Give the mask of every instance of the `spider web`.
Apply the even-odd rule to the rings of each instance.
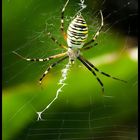
[[[82,140],[87,139],[92,140],[96,139],[107,140],[105,139],[112,140],[128,140],[137,139],[137,126],[133,124],[129,125],[123,124],[117,119],[113,116],[114,110],[113,112],[114,106],[113,108],[112,102],[115,100],[111,99],[111,100],[107,98],[101,98],[102,102],[99,106],[94,100],[94,98],[92,94],[88,97],[88,102],[87,106],[82,108],[81,110],[81,107],[75,109],[75,108],[70,105],[69,104],[70,100],[68,98],[67,101],[63,102],[63,106],[66,106],[66,109],[61,109],[64,107],[60,107],[60,111],[55,110],[54,112],[48,111],[42,115],[47,116],[47,120],[40,121],[32,120],[32,122],[29,127],[26,128],[19,137],[20,139],[24,139],[28,140],[32,139],[51,140],[63,140],[78,139]],[[59,99],[55,102],[56,106],[54,106],[55,109],[61,100]]]
[[[114,111],[117,105],[113,105],[117,97],[110,94],[105,97],[100,97],[101,102],[99,104],[95,99],[97,95],[94,95],[100,93],[100,86],[99,90],[93,93],[87,94],[84,101],[86,102],[85,106],[81,106],[76,104],[70,96],[65,94],[65,87],[63,92],[63,96],[61,96],[47,112],[43,113],[43,117],[47,118],[42,121],[37,122],[36,119],[32,119],[31,123],[14,139],[21,139],[30,140],[34,139],[39,140],[91,140],[99,139],[97,140],[133,140],[137,139],[137,127],[135,122],[131,124],[124,123],[120,122],[118,118],[114,116]],[[25,43],[20,43],[23,45],[19,45],[13,49],[12,47],[10,51],[6,51],[2,54],[4,58],[9,57],[14,57],[11,52],[14,50],[23,55],[28,56],[40,57],[42,58],[48,56],[46,52],[46,43],[47,45],[47,51],[50,54],[58,53],[62,52],[50,39],[46,37],[45,33],[49,31],[59,40],[62,41],[62,38],[59,34],[58,28],[60,18],[58,13],[60,13],[60,7],[51,13],[47,13],[41,12],[41,19],[43,23],[40,22],[41,29],[38,31],[34,31],[34,35],[24,40],[30,40]],[[15,85],[28,81],[29,85],[32,82],[38,86],[36,83],[40,75],[46,68],[46,64],[32,63],[27,63],[17,59],[16,62],[9,63],[5,63],[3,70],[5,74],[3,78],[4,83],[3,84],[5,88],[12,86],[14,82]],[[125,21],[129,16],[135,17],[136,13],[130,12],[127,17],[122,17],[117,19],[111,24],[105,24],[104,30],[101,33],[102,39],[99,39],[98,43],[101,44],[106,41],[108,41],[108,37],[102,37],[107,34],[111,36],[110,30],[114,27],[121,22]],[[87,22],[89,23],[90,32],[89,39],[93,33],[92,31],[96,32],[96,30],[100,24],[100,16],[98,12],[102,8],[98,7],[97,10],[92,9],[94,12],[94,24],[93,22],[93,18],[89,19],[90,12],[87,11],[85,15],[84,15],[86,19],[89,18]],[[125,51],[136,44],[135,37],[134,40],[129,36],[133,31],[130,24],[128,28],[124,46],[120,48],[119,53],[120,56],[124,54]],[[10,117],[10,121],[17,117],[19,113],[23,111],[27,107],[33,110],[34,107],[36,113],[35,106],[31,106],[41,95],[35,95],[27,101],[15,112]],[[122,9],[116,9],[109,14],[105,15],[105,20],[110,19],[114,13],[117,13],[133,4],[134,0],[123,3]],[[135,89],[137,85],[137,72],[134,77],[131,78],[133,84],[131,89]],[[78,3],[79,2],[72,4],[68,7],[73,7],[74,11],[76,14]],[[68,15],[67,11],[66,18],[66,27],[72,18]],[[95,57],[100,53],[103,47],[96,47],[97,54],[95,54]],[[67,81],[68,85],[66,87],[71,89],[73,87],[74,83]],[[58,71],[51,72],[55,75],[61,75],[60,69],[58,66]],[[100,2],[96,2],[98,6],[103,6],[107,1],[102,1]],[[120,31],[116,31],[115,38],[117,40],[120,34]],[[12,70],[18,65],[19,67],[25,65],[19,70]],[[43,90],[49,87],[45,83],[42,86]],[[41,107],[47,105],[47,102],[42,102]],[[97,65],[100,65],[100,59],[98,62],[98,56],[96,61]],[[61,6],[63,6],[65,2],[60,0]],[[25,74],[27,74],[28,79],[19,77],[24,77]],[[61,68],[65,65],[63,63],[59,65]],[[29,19],[24,18],[25,21],[29,22]],[[91,52],[87,52],[89,56],[91,56]],[[71,75],[70,73],[67,79],[70,79]],[[25,32],[32,32],[29,30],[25,30]],[[76,98],[81,98],[81,97],[77,95]],[[49,18],[46,21],[46,17],[51,17]],[[48,61],[47,66],[51,63]],[[103,8],[103,12],[107,11]],[[52,30],[56,30],[55,34]],[[35,69],[34,73],[31,69]],[[42,24],[44,27],[42,31]],[[76,92],[75,92],[75,94],[81,94]],[[40,6],[33,8],[36,9]],[[119,99],[121,96],[119,93]],[[133,116],[132,119],[136,119]],[[87,90],[85,88],[85,93]],[[53,90],[54,94],[56,92]],[[56,22],[54,25],[54,21]],[[77,92],[79,91],[75,89]],[[108,52],[108,50],[105,51]],[[79,68],[82,69],[82,67]]]
[[[46,70],[46,64],[39,64],[35,62],[31,63],[28,63],[24,62],[20,59],[16,59],[16,61],[12,62],[8,61],[7,58],[8,58],[12,60],[16,57],[12,54],[12,51],[15,51],[27,57],[34,57],[43,58],[48,56],[47,53],[49,53],[49,55],[54,54],[54,50],[57,54],[62,52],[61,48],[57,48],[59,47],[53,43],[46,35],[47,32],[52,32],[52,35],[62,42],[62,36],[58,35],[60,34],[59,28],[60,16],[56,13],[61,13],[57,11],[59,10],[54,10],[51,14],[51,11],[49,14],[43,13],[40,14],[42,22],[38,28],[44,28],[37,31],[30,31],[30,29],[26,29],[24,33],[33,32],[33,36],[28,36],[24,39],[26,43],[21,42],[22,45],[20,45],[7,51],[4,47],[3,49],[3,53],[4,63],[3,70],[4,74],[3,79],[3,86],[7,87],[11,85],[17,81],[17,83],[23,83],[23,81],[27,81],[31,82],[34,79],[34,82],[38,80],[39,76],[35,79],[35,74],[36,75],[41,75],[41,73],[42,69]],[[100,16],[99,13],[100,7],[106,3],[106,1],[105,1],[98,3],[95,5],[100,5],[97,10],[92,9],[91,11],[88,11],[84,15],[89,25],[89,38],[93,37],[92,36],[97,30],[100,24],[100,19],[99,21]],[[130,17],[132,16],[133,17],[137,16],[137,13],[128,13],[128,15],[124,17],[118,19],[111,24],[105,24],[104,27],[104,31],[101,32],[102,38],[97,42],[101,45],[103,41],[104,42],[108,41],[107,37],[103,36],[108,34],[110,37],[112,33],[109,32],[112,28],[126,20]],[[126,45],[123,46],[120,51],[120,54],[127,49],[126,47],[128,46],[129,42],[134,44],[131,45],[137,45],[137,40],[134,39],[136,38],[130,38],[129,36],[132,32],[136,32],[131,29],[131,26],[129,26],[127,32],[128,36],[126,36]],[[123,5],[121,9],[116,9],[108,14],[104,16],[104,21],[111,19],[113,14],[121,12],[122,10],[130,5],[134,5],[133,0],[127,2]],[[69,23],[73,17],[72,17],[67,14],[65,18],[66,23],[64,27],[67,27]],[[75,9],[73,13],[76,13],[79,9],[76,8],[78,4],[74,4],[73,6],[72,4],[68,7],[72,7]],[[24,67],[19,71],[14,71],[15,67],[19,67],[23,65],[25,63]],[[99,50],[101,54],[102,47],[96,47],[96,49],[97,53],[93,55],[98,55]],[[118,36],[119,37],[120,33],[121,32],[117,31],[115,37],[117,41]],[[27,80],[23,78],[25,73],[29,75],[28,76]],[[25,17],[22,21],[27,21],[30,23],[31,21]],[[33,73],[31,70],[36,67],[36,71]],[[92,11],[95,13],[91,14],[95,17],[91,17],[91,16],[90,12]],[[106,12],[106,8],[101,11]],[[56,24],[52,23],[56,20]],[[61,1],[62,6],[64,2]],[[37,7],[33,8],[37,10]],[[46,21],[46,17],[49,17]],[[57,32],[53,32],[54,29]],[[47,63],[50,64],[50,62]]]
[[[94,104],[93,97],[91,96],[89,97],[89,101],[90,105],[86,108],[83,108],[83,111],[79,111],[80,107],[78,110],[73,109],[74,112],[69,111],[69,112],[65,111],[57,112],[46,113],[47,115],[47,120],[45,120],[41,122],[33,122],[31,127],[28,130],[28,132],[26,136],[26,140],[31,139],[38,139],[45,140],[43,139],[54,140],[64,140],[69,140],[78,139],[83,140],[87,139],[91,140],[98,139],[105,139],[112,140],[110,139],[117,140],[119,139],[124,140],[129,140],[134,138],[137,137],[136,130],[136,126],[123,125],[118,123],[118,121],[116,124],[116,120],[113,119],[112,112],[112,106],[103,104],[102,103],[103,107],[98,106]],[[109,110],[107,113],[103,110]]]

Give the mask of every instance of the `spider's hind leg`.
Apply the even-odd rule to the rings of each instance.
[[[96,78],[100,85],[102,89],[102,93],[104,93],[104,86],[102,82],[96,74],[90,65],[80,56],[77,58],[85,65],[88,70],[92,72],[92,73]]]
[[[50,65],[44,73],[40,79],[39,82],[41,84],[43,79],[52,68],[67,58],[69,57],[67,56],[64,57]]]
[[[100,73],[105,76],[109,77],[116,80],[126,83],[127,81],[114,77],[102,71],[101,71],[96,67],[95,66],[95,65],[90,62],[81,56],[80,56],[87,64],[93,68],[94,68],[94,70]]]

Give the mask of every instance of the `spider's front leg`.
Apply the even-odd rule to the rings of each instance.
[[[64,6],[61,13],[61,27],[60,28],[62,33],[65,40],[67,39],[67,36],[64,30],[64,15],[65,9],[69,1],[70,0],[67,0],[67,1]]]
[[[66,55],[66,52],[58,54],[51,56],[50,56],[46,58],[28,58],[24,57],[16,52],[14,50],[13,53],[22,59],[26,60],[27,61],[36,61],[34,62],[38,61],[41,62],[48,61],[55,58],[59,58]]]
[[[92,48],[92,46],[88,47],[90,46],[87,46],[94,42],[99,35],[101,30],[102,30],[104,24],[103,21],[103,15],[101,10],[100,9],[101,20],[101,24],[99,28],[96,33],[90,41],[84,44],[83,49],[84,50],[86,50]]]

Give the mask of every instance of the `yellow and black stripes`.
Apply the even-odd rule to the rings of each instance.
[[[72,21],[69,26],[67,32],[67,39],[68,47],[75,49],[78,48],[82,48],[85,43],[86,40],[88,35],[88,28],[86,23],[84,19],[81,15],[77,15]]]
[[[67,1],[62,10],[61,15],[61,25],[60,29],[63,35],[65,40],[67,40],[68,47],[60,43],[59,42],[59,41],[52,36],[51,33],[46,33],[54,43],[55,43],[62,48],[66,49],[66,52],[62,53],[47,57],[48,58],[30,58],[24,57],[16,52],[14,51],[12,52],[16,55],[22,59],[23,59],[26,61],[36,61],[43,62],[48,61],[55,58],[59,58],[62,57],[62,58],[53,63],[48,67],[39,80],[40,85],[43,79],[53,67],[60,63],[68,57],[70,62],[74,62],[77,59],[81,61],[86,67],[95,77],[100,85],[102,89],[102,92],[104,92],[104,86],[102,82],[96,74],[97,71],[105,76],[124,82],[127,82],[125,81],[120,79],[112,76],[106,73],[101,71],[98,69],[91,63],[80,55],[81,54],[80,51],[83,50],[87,50],[91,48],[90,44],[94,42],[99,35],[103,27],[103,17],[102,12],[100,9],[101,19],[101,24],[99,28],[95,34],[90,41],[86,43],[86,40],[88,36],[88,27],[85,21],[80,12],[76,16],[71,22],[67,30],[67,34],[65,33],[64,28],[64,13],[69,0],[67,0]],[[96,43],[95,43],[94,46],[98,44]]]

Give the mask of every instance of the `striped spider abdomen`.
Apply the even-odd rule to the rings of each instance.
[[[88,36],[88,28],[86,22],[82,16],[81,15],[77,15],[71,22],[69,25],[67,32],[67,41],[68,47],[73,49],[82,48],[85,43]]]

